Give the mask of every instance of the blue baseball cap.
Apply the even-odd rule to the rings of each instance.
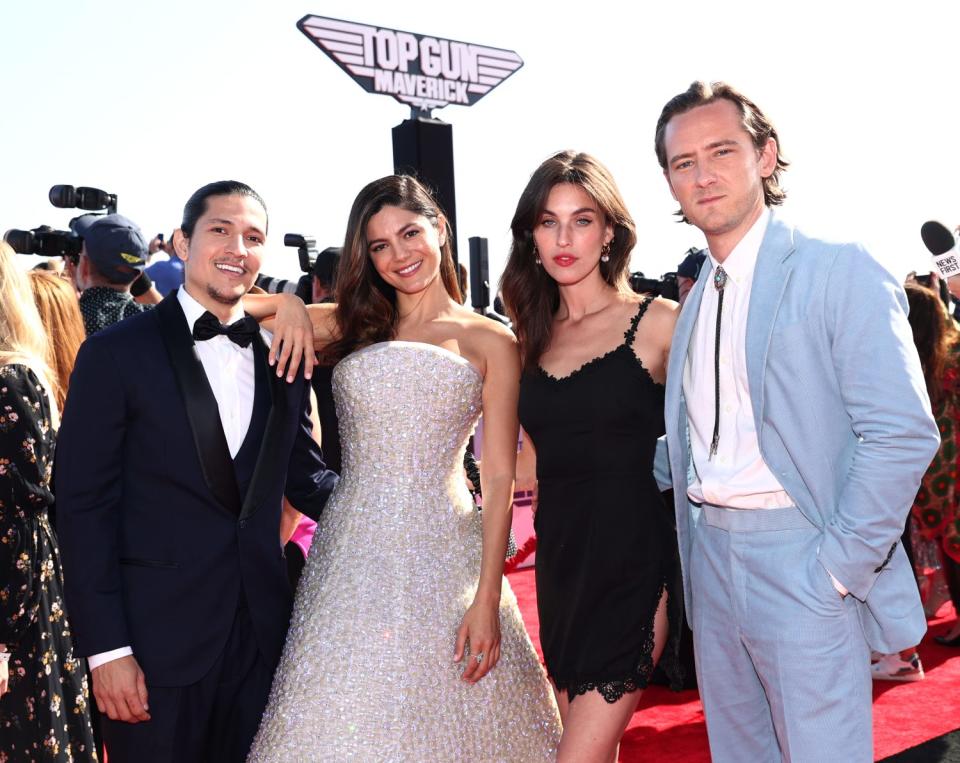
[[[138,226],[127,218],[119,214],[101,215],[87,214],[73,219],[70,224],[71,229],[83,239],[85,252],[102,276],[111,283],[120,285],[132,283],[144,269],[148,255],[148,245]]]
[[[680,264],[677,268],[677,275],[695,280],[698,278],[702,266],[706,258],[706,253],[702,250],[690,252]]]

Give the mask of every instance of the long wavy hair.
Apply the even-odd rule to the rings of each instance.
[[[27,275],[40,318],[47,335],[47,362],[53,373],[54,394],[58,408],[63,409],[69,385],[69,381],[80,346],[87,337],[75,289],[68,281],[53,272],[34,270]]]
[[[909,283],[905,287],[909,308],[908,318],[920,359],[928,393],[932,404],[935,409],[945,398],[944,379],[949,354],[960,337],[939,296],[930,289],[918,284]]]
[[[378,274],[368,251],[367,226],[371,218],[387,206],[397,207],[421,215],[429,220],[445,240],[440,249],[440,277],[447,292],[457,302],[462,302],[452,250],[452,233],[446,218],[435,199],[424,185],[414,177],[405,175],[390,175],[371,182],[360,191],[351,208],[336,278],[335,300],[337,304],[335,314],[337,339],[321,351],[321,363],[332,364],[354,351],[366,346],[395,338],[399,319],[396,290]]]
[[[47,361],[48,353],[48,340],[31,292],[27,277],[18,265],[14,251],[7,243],[0,241],[0,365],[21,364],[33,370],[50,394],[51,402],[57,398],[57,388],[54,376]],[[54,418],[56,421],[58,409],[54,406]]]
[[[543,162],[532,175],[520,198],[511,224],[512,240],[509,257],[500,282],[504,303],[517,335],[524,368],[534,367],[550,344],[554,316],[559,306],[559,289],[556,283],[535,260],[533,232],[538,223],[551,190],[558,184],[567,183],[579,186],[594,200],[604,217],[604,222],[613,225],[614,235],[610,244],[609,261],[600,263],[600,274],[607,284],[619,291],[628,292],[628,272],[631,253],[636,243],[635,224],[626,207],[615,181],[606,167],[591,155],[567,150],[556,154]]]

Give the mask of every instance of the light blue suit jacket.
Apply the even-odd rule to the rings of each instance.
[[[859,245],[829,243],[812,239],[772,215],[756,263],[746,329],[747,374],[761,456],[806,518],[823,532],[818,561],[856,597],[864,634],[872,649],[889,653],[916,645],[927,628],[913,572],[899,539],[922,477],[940,443],[906,312],[907,302],[901,285]],[[665,401],[666,437],[658,444],[656,474],[662,488],[673,487],[688,617],[691,611],[691,589],[687,575],[692,533],[700,512],[689,504],[685,495],[693,474],[682,380],[691,335],[711,269],[704,267],[678,318],[669,362]]]

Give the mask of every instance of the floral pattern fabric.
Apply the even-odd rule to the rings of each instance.
[[[960,562],[960,512],[957,507],[960,494],[957,490],[958,460],[960,453],[960,343],[956,343],[950,352],[944,374],[944,397],[935,408],[934,413],[941,436],[941,445],[923,478],[912,510],[922,535],[928,539],[940,543],[945,553],[954,561]]]
[[[9,662],[9,690],[0,697],[0,763],[23,763],[45,761],[84,763],[97,760],[89,712],[90,698],[84,664],[74,655],[69,625],[63,602],[63,579],[57,543],[47,515],[54,498],[50,490],[54,443],[48,396],[35,374],[23,365],[0,365],[0,587],[0,641],[12,655]]]

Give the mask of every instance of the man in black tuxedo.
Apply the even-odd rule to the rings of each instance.
[[[103,729],[110,762],[243,761],[256,732],[287,630],[292,598],[278,535],[283,494],[298,510],[316,518],[336,482],[310,435],[309,386],[299,373],[290,385],[269,371],[266,347],[254,319],[244,316],[241,300],[257,276],[267,228],[266,205],[250,187],[234,181],[222,181],[200,188],[187,203],[174,247],[185,265],[185,284],[153,310],[115,325],[86,340],[78,356],[58,441],[56,484],[58,524],[66,581],[66,592],[77,649],[90,660],[96,703],[104,715]]]

